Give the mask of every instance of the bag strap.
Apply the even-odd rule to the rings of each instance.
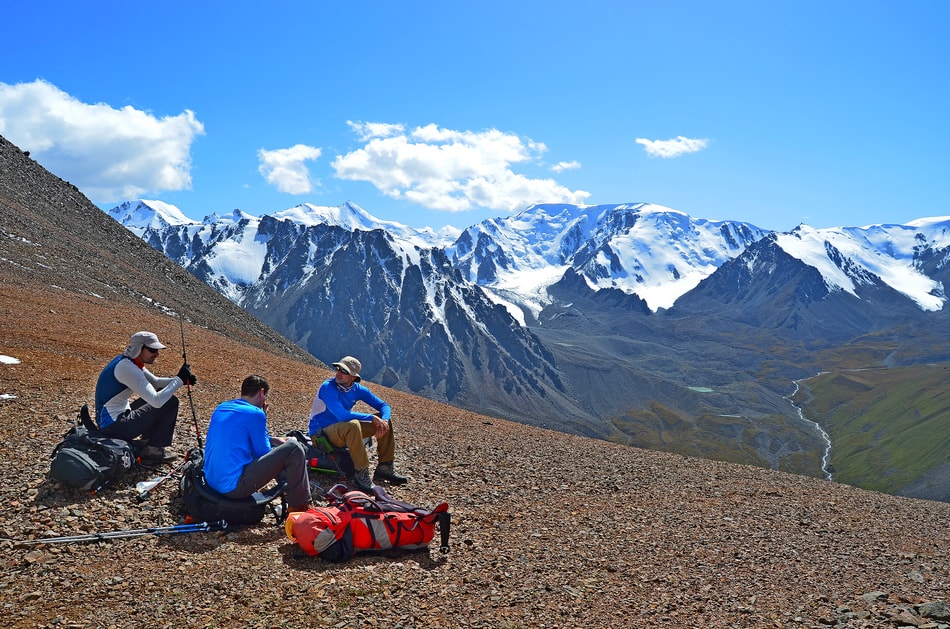
[[[435,512],[437,518],[440,532],[440,544],[439,551],[443,554],[447,554],[450,552],[449,543],[449,538],[451,519],[451,514],[446,510]]]
[[[362,507],[368,510],[377,511],[384,511],[374,499],[364,492],[349,489],[345,484],[338,483],[325,493],[326,500],[331,504],[340,508],[352,509],[358,507]]]
[[[100,428],[96,422],[93,419],[90,414],[88,404],[83,404],[77,416],[77,424],[84,426],[90,431],[98,431]]]
[[[415,514],[416,516],[426,517],[431,515],[437,511],[447,509],[447,503],[443,502],[434,509],[426,509],[394,498],[387,493],[383,487],[377,485],[372,488],[377,504],[387,511],[396,511]]]

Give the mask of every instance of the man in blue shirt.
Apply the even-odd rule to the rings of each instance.
[[[407,478],[396,473],[394,467],[395,445],[391,422],[391,407],[360,383],[361,362],[350,355],[331,365],[337,370],[335,376],[322,383],[314,399],[310,413],[309,434],[312,438],[322,433],[335,447],[348,447],[355,469],[354,482],[358,489],[365,492],[372,492],[373,482],[388,482],[394,485],[401,485],[409,482]],[[363,439],[374,435],[377,439],[378,465],[371,481],[369,473],[369,460]],[[375,414],[356,412],[352,410],[357,403],[362,401],[376,410]]]
[[[295,439],[274,438],[269,435],[266,424],[267,397],[270,386],[262,376],[250,375],[242,381],[240,398],[220,404],[212,414],[207,435],[204,459],[204,471],[207,482],[213,489],[230,498],[245,498],[282,476],[287,482],[287,497],[290,512],[307,511],[310,506],[311,495],[306,464],[306,445]]]

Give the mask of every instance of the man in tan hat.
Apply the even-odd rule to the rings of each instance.
[[[361,362],[350,355],[331,365],[337,370],[335,376],[322,383],[314,399],[310,413],[309,434],[312,438],[322,433],[335,447],[348,447],[355,469],[354,483],[359,490],[370,493],[374,482],[386,482],[396,485],[406,484],[408,478],[397,474],[394,468],[395,444],[391,423],[391,406],[362,385],[360,376]],[[363,438],[374,436],[377,440],[378,464],[371,480],[369,472],[369,460]],[[375,414],[356,412],[352,410],[357,403],[362,401],[376,410]]]
[[[168,461],[178,456],[166,449],[171,444],[176,423],[179,403],[174,394],[184,384],[194,385],[198,381],[185,363],[175,377],[165,378],[156,377],[145,366],[154,364],[160,350],[167,349],[153,332],[141,331],[132,335],[124,352],[112,360],[103,370],[98,379],[95,392],[96,421],[102,434],[127,441],[141,437],[147,444],[141,453],[142,459]],[[134,402],[129,401],[133,394],[138,396]]]

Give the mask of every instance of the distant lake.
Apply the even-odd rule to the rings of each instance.
[[[691,386],[687,388],[689,389],[696,392],[703,393],[709,393],[713,392],[713,389],[706,387],[697,387]]]

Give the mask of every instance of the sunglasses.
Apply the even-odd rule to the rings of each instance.
[[[146,349],[153,353],[157,354],[160,350],[159,349],[155,349],[147,346],[143,346],[143,349]]]

